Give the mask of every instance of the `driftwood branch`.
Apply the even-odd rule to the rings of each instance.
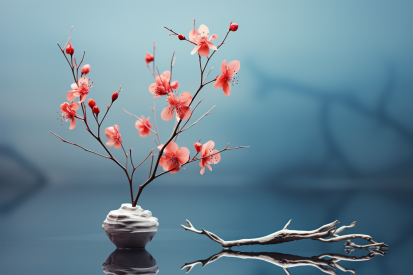
[[[347,240],[346,246],[357,248],[381,247],[387,247],[387,245],[383,243],[378,243],[373,240],[371,236],[360,234],[354,234],[339,236],[338,233],[348,228],[351,228],[355,226],[355,222],[348,226],[343,226],[336,230],[336,226],[339,222],[337,221],[324,225],[317,229],[309,231],[293,230],[287,229],[291,222],[291,220],[285,225],[283,229],[276,232],[260,238],[247,239],[243,239],[231,241],[225,241],[213,233],[205,230],[197,230],[187,219],[187,226],[181,225],[185,230],[193,231],[192,232],[205,235],[212,240],[221,244],[223,248],[230,248],[234,246],[251,245],[256,245],[254,244],[263,245],[276,244],[300,240],[309,239],[325,242],[337,242]],[[371,245],[357,245],[348,240],[351,239],[363,239],[369,241]]]
[[[356,274],[353,269],[348,269],[337,263],[340,261],[366,261],[371,259],[377,254],[384,256],[385,252],[379,251],[372,251],[366,256],[359,257],[337,254],[323,254],[318,256],[308,257],[304,257],[286,254],[267,252],[261,252],[257,253],[249,252],[243,252],[228,250],[224,250],[219,253],[215,254],[204,260],[199,260],[189,263],[184,264],[181,269],[187,268],[186,272],[188,273],[195,265],[200,264],[204,267],[204,266],[217,260],[223,257],[230,257],[244,259],[255,259],[264,261],[273,264],[282,268],[287,275],[291,275],[288,269],[299,266],[312,266],[317,268],[327,274],[336,275],[335,271],[337,268],[343,271],[353,273],[351,274]],[[326,257],[331,259],[323,259]]]

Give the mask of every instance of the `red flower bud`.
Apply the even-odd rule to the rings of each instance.
[[[112,102],[116,100],[117,99],[118,99],[119,94],[117,93],[113,93],[112,98]]]
[[[71,43],[69,43],[66,48],[66,53],[70,55],[73,55],[74,51],[74,49]]]
[[[89,64],[87,64],[83,66],[81,70],[81,74],[85,75],[89,73],[91,68]]]
[[[96,103],[93,99],[89,99],[88,101],[88,105],[91,109],[92,108],[96,105]]]
[[[100,112],[100,110],[98,106],[94,106],[92,110],[94,114],[95,113],[97,116]]]
[[[112,97],[112,102],[116,100],[118,97],[118,93],[117,92],[113,94]]]
[[[179,40],[185,40],[185,36],[181,34],[179,34],[178,37]]]
[[[230,26],[230,30],[234,32],[238,30],[239,25],[235,23],[233,23],[231,22]]]
[[[147,66],[150,62],[154,61],[154,56],[148,53],[146,53],[145,58],[145,59]]]
[[[200,143],[201,139],[200,138],[199,142],[197,142],[193,143],[193,145],[195,148],[198,154],[199,153],[200,153],[202,149],[202,144]]]

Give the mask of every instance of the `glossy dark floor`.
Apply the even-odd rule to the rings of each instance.
[[[292,264],[288,271],[292,274],[325,274],[312,260],[327,263],[335,262],[336,274],[342,274],[347,269],[353,269],[359,274],[401,274],[410,271],[408,264],[412,254],[408,249],[413,245],[412,230],[410,192],[382,190],[373,192],[365,191],[342,191],[282,190],[260,188],[251,193],[251,188],[238,188],[224,187],[219,190],[197,186],[188,188],[156,187],[148,189],[141,202],[142,208],[151,210],[160,223],[158,233],[144,252],[116,254],[115,248],[100,227],[108,211],[118,208],[126,195],[120,188],[106,187],[72,187],[47,188],[26,202],[1,216],[0,258],[1,274],[104,274],[110,263],[120,266],[133,262],[128,273],[133,274],[148,261],[155,260],[160,274],[184,274],[191,263],[200,262],[190,270],[190,274],[286,274],[280,265]],[[183,230],[180,226],[188,218],[195,227],[210,230],[225,240],[258,237],[280,230],[291,217],[290,229],[310,230],[337,219],[344,225],[356,220],[358,225],[347,233],[359,233],[371,235],[375,240],[389,244],[389,251],[385,256],[369,254],[369,250],[354,251],[349,255],[359,257],[365,261],[328,261],[328,257],[318,257],[323,254],[346,255],[343,246],[344,242],[336,243],[323,243],[308,240],[278,245],[241,247],[232,249],[242,253],[228,252],[214,255],[221,252],[221,247],[204,236]],[[184,270],[179,269],[189,263]],[[97,201],[96,194],[102,199]],[[202,263],[209,263],[202,268]],[[354,241],[362,244],[366,242]]]

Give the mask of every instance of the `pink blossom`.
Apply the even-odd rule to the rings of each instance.
[[[154,99],[168,94],[172,92],[172,89],[178,89],[179,85],[178,81],[172,81],[170,86],[169,82],[171,78],[171,74],[170,71],[164,71],[161,75],[156,77],[155,80],[156,82],[151,84],[149,87],[149,90],[151,94],[155,95]]]
[[[142,120],[137,120],[135,124],[136,129],[139,131],[139,135],[142,137],[146,137],[147,135],[151,135],[151,133],[150,129],[152,129],[152,126],[149,121],[150,117],[149,117],[146,119],[142,114]]]
[[[66,102],[60,105],[60,107],[62,112],[61,116],[61,120],[65,122],[69,120],[71,120],[70,126],[69,129],[71,130],[75,128],[76,124],[75,116],[76,118],[77,114],[76,116],[76,110],[78,110],[79,106],[79,104],[77,103],[73,103],[70,105]]]
[[[218,76],[218,77],[213,87],[216,88],[223,88],[223,90],[226,96],[230,96],[231,88],[230,84],[234,83],[235,74],[239,71],[240,67],[240,62],[236,60],[232,61],[228,63],[228,67],[226,64],[226,60],[224,60],[221,65],[221,69],[222,75]]]
[[[114,127],[108,127],[105,129],[105,133],[106,137],[110,139],[106,144],[107,145],[110,147],[114,145],[115,148],[117,149],[121,147],[121,143],[123,142],[121,136],[119,132],[119,126],[117,125],[112,126]]]
[[[84,75],[88,74],[90,72],[91,66],[88,64],[87,64],[83,66],[81,70],[81,74]]]
[[[73,90],[68,92],[67,95],[67,99],[71,102],[73,102],[74,101],[76,97],[80,97],[80,103],[84,102],[85,98],[86,100],[86,96],[89,92],[90,87],[91,89],[91,85],[89,85],[89,81],[87,77],[82,77],[78,80],[78,84],[74,83],[70,86]]]
[[[201,153],[200,167],[202,168],[200,172],[201,175],[203,175],[205,171],[205,166],[206,166],[212,171],[210,164],[216,164],[221,160],[221,156],[218,152],[217,154],[218,150],[214,149],[215,143],[211,140],[209,141],[203,145]]]
[[[201,140],[198,141],[200,142],[195,142],[194,141],[193,145],[196,150],[197,154],[201,152],[202,148],[202,144],[200,143]]]
[[[146,64],[149,68],[149,63],[154,61],[154,57],[153,55],[148,53],[147,51],[145,57]],[[155,45],[154,46],[155,48]]]
[[[193,49],[191,53],[192,55],[196,52],[198,51],[199,55],[202,56],[208,56],[210,52],[210,48],[217,51],[217,47],[209,40],[217,39],[219,35],[213,35],[209,38],[208,39],[209,34],[209,30],[207,26],[203,25],[201,25],[198,30],[198,31],[194,29],[190,31],[189,36],[190,41],[197,44],[197,46]]]
[[[185,91],[181,94],[179,98],[176,97],[175,94],[171,93],[168,95],[167,100],[169,104],[169,106],[164,108],[161,114],[162,119],[167,120],[167,121],[171,120],[176,110],[177,115],[181,120],[185,120],[189,118],[191,114],[189,103],[190,104],[192,100],[192,97],[190,93]]]
[[[181,165],[189,161],[190,157],[190,153],[188,149],[186,147],[182,147],[178,148],[178,146],[175,142],[171,141],[166,147],[164,151],[164,156],[160,157],[159,165],[163,167],[164,171],[168,171],[172,169],[174,169],[175,170],[170,171],[171,174],[176,173],[180,170]]]

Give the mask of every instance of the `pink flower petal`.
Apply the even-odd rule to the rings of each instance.
[[[158,85],[163,85],[163,81],[160,76],[156,76],[155,80]]]
[[[210,51],[208,46],[207,45],[203,45],[199,48],[198,52],[200,56],[204,56],[207,57],[209,55]]]
[[[86,85],[88,86],[88,82],[89,82],[87,77],[82,77],[78,80],[79,86]]]
[[[238,72],[240,68],[240,62],[237,60],[236,60],[229,62],[229,63],[227,67],[228,67],[228,74],[231,75],[232,75]]]
[[[82,94],[80,98],[80,102],[78,103],[80,103],[84,102],[86,98],[86,94]]]
[[[189,106],[181,106],[181,107],[178,114],[179,119],[184,120],[188,119],[191,115],[191,111]]]
[[[208,37],[209,35],[209,28],[205,25],[203,24],[199,26],[198,32],[200,37]]]
[[[231,86],[227,83],[229,82],[224,82],[223,86],[223,90],[226,96],[229,96],[231,91]]]
[[[166,82],[164,83],[169,83],[171,75],[170,71],[164,71],[161,76],[165,79],[162,79]]]
[[[180,164],[184,164],[185,163],[189,160],[190,156],[190,150],[185,147],[180,147],[176,152],[176,156],[178,157]]]
[[[178,146],[175,142],[171,141],[167,146],[164,151],[165,156],[171,156],[175,155],[177,150],[178,150]]]
[[[208,47],[214,50],[217,50],[217,47],[211,42],[206,43],[208,44]]]
[[[211,36],[209,40],[211,40],[218,39],[218,35],[215,34]]]
[[[176,89],[180,88],[179,87],[179,85],[178,81],[175,81],[171,82],[171,88]]]
[[[67,94],[67,100],[71,102],[72,102],[74,101],[76,97],[74,95],[75,91],[69,91]]]
[[[152,83],[149,87],[149,90],[151,94],[156,95],[156,90],[157,84],[156,83]]]
[[[115,143],[115,141],[111,139],[112,140],[110,140],[105,144],[110,147],[114,145]]]
[[[225,75],[220,75],[214,84],[213,88],[222,88],[224,83],[226,79]]]
[[[111,125],[111,127],[107,127],[105,130],[105,134],[107,138],[112,139],[114,133],[114,129]]]
[[[206,166],[210,169],[208,170],[212,171],[212,168],[209,163],[206,163]]]
[[[205,167],[203,167],[200,172],[201,175],[203,175],[205,171]]]
[[[216,164],[220,162],[219,161],[221,160],[221,157],[218,150],[214,149],[215,150],[212,150],[211,154],[212,156],[208,159],[211,159],[208,161],[212,164]],[[214,153],[216,155],[213,155]]]
[[[167,157],[163,156],[160,158],[159,165],[163,167],[164,167],[166,158]]]
[[[73,116],[71,119],[71,121],[69,129],[70,130],[74,129],[76,125],[76,120]]]
[[[177,173],[180,169],[180,168],[179,164],[175,164],[175,165],[170,166],[168,170],[175,169],[169,172],[172,174]]]
[[[116,140],[114,144],[114,146],[117,150],[118,149],[121,147],[121,142],[118,140]]]
[[[172,119],[174,114],[175,108],[172,106],[167,106],[169,107],[165,107],[161,113],[161,118],[164,120],[168,121]]]
[[[197,44],[199,45],[195,46],[195,48],[191,51],[191,55],[192,55],[200,49],[201,45]]]
[[[79,103],[73,102],[70,106],[72,110],[77,111],[79,107]]]
[[[191,42],[195,42],[196,44],[198,36],[198,31],[194,29],[190,31],[189,34],[189,39]]]
[[[78,89],[78,85],[75,83],[71,84],[72,91],[73,90]]]
[[[117,132],[119,132],[119,126],[115,124],[114,126],[114,130]]]
[[[214,141],[211,140],[209,141],[205,144],[204,143],[204,147],[208,150],[212,150],[215,146],[215,145]]]
[[[227,71],[226,60],[224,60],[221,64],[221,70],[222,74],[226,75]]]
[[[186,91],[182,93],[179,98],[180,102],[184,105],[188,105],[190,104],[192,99],[192,95],[188,92]]]

